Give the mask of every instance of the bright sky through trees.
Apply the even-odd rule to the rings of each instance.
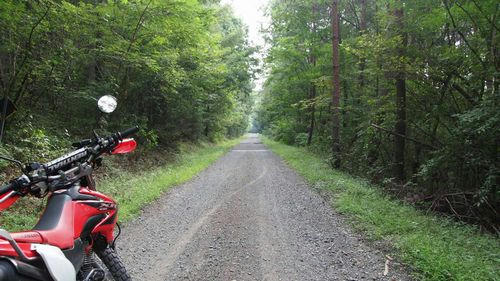
[[[258,46],[263,48],[265,43],[263,35],[260,31],[262,26],[267,26],[269,22],[269,18],[265,14],[265,8],[269,1],[270,0],[224,0],[220,3],[229,5],[233,8],[234,13],[237,17],[241,18],[244,24],[248,26],[249,34],[249,38],[251,45]],[[256,86],[255,90],[259,91],[262,87],[264,80],[264,75],[259,75],[257,80],[254,81]],[[258,53],[255,55],[262,61],[265,52],[262,51]]]
[[[264,45],[263,35],[259,32],[261,25],[268,23],[269,19],[264,15],[264,9],[268,2],[268,0],[223,0],[221,4],[228,4],[232,7],[234,12],[236,16],[242,19],[244,23],[248,26],[249,30],[249,36],[251,43],[258,45]]]

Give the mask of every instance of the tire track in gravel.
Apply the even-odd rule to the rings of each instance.
[[[285,165],[282,160],[261,144],[257,136],[251,136],[189,182],[172,189],[154,203],[145,208],[140,216],[123,228],[123,236],[118,241],[119,254],[135,280],[308,280],[411,280],[402,267],[392,263],[390,273],[384,277],[385,255],[381,251],[366,244],[360,236],[351,231],[341,216],[337,214],[324,199],[306,185],[303,179]]]
[[[191,241],[193,237],[198,231],[206,222],[221,206],[226,200],[232,197],[237,193],[243,189],[253,184],[263,177],[266,173],[265,168],[262,173],[254,180],[246,184],[241,188],[232,192],[230,195],[223,199],[214,207],[205,214],[198,219],[185,233],[176,243],[173,247],[173,250],[166,255],[155,262],[154,267],[158,269],[157,271],[150,271],[147,275],[147,279],[152,280],[156,276],[167,276],[169,268],[172,264],[179,256],[185,249],[187,244]]]

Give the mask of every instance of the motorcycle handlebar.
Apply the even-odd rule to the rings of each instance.
[[[94,148],[94,152],[88,152],[93,150],[88,148],[91,144],[91,140],[84,140],[78,144],[83,144],[83,147],[54,160],[42,165],[47,173],[45,180],[53,180],[58,179],[62,176],[55,176],[54,173],[71,165],[76,162],[77,162],[93,153],[101,154],[111,149],[122,140],[138,132],[140,128],[136,127],[129,128],[124,131],[116,133],[106,138],[100,139],[96,139],[96,143],[100,143]],[[25,175],[0,187],[0,196],[10,191],[15,189],[20,185],[29,184],[29,179]],[[21,181],[23,176],[27,178],[27,183]]]
[[[139,128],[136,126],[125,130],[121,132],[118,132],[108,137],[100,139],[90,140],[84,140],[77,143],[77,147],[81,148],[63,156],[44,165],[49,175],[54,172],[55,172],[61,168],[68,166],[75,162],[90,155],[87,148],[90,146],[95,146],[91,147],[94,152],[99,154],[109,150],[121,140],[138,132]]]
[[[61,157],[42,165],[45,169],[47,173],[47,176],[51,176],[56,172],[61,169],[63,169],[80,160],[90,155],[89,154],[88,146],[91,145],[91,140],[85,140],[79,143],[84,146],[79,149],[69,153]],[[106,151],[110,149],[120,141],[138,132],[140,129],[136,126],[127,129],[121,132],[118,132],[104,139],[107,139],[106,145],[102,146],[101,144],[97,145],[98,146],[93,149],[97,149],[99,154]],[[12,190],[16,187],[14,181],[0,187],[0,195]],[[49,178],[55,178],[54,176]]]
[[[11,183],[9,183],[5,185],[1,187],[0,188],[0,195],[4,194],[13,189],[13,184]]]
[[[121,138],[126,138],[132,135],[133,135],[139,131],[139,130],[138,126],[134,126],[119,133]]]

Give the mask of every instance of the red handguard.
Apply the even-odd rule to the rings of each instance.
[[[136,141],[134,139],[130,138],[128,139],[123,139],[111,152],[111,154],[125,154],[134,151],[137,145]]]
[[[7,192],[4,194],[0,195],[0,211],[2,211],[8,208],[18,200],[20,196],[18,195],[11,195],[11,192]],[[6,197],[11,196],[8,198]],[[8,199],[5,199],[6,198]]]

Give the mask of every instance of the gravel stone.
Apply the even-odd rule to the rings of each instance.
[[[352,231],[341,215],[337,214],[319,193],[305,183],[303,179],[283,163],[281,159],[266,148],[256,135],[251,135],[208,168],[186,183],[170,190],[155,202],[143,210],[142,214],[123,228],[123,233],[118,242],[118,252],[134,280],[249,280],[283,281],[322,280],[411,280],[404,268],[397,261],[390,261],[389,275],[383,276],[387,253],[369,243],[365,243],[360,235]]]

